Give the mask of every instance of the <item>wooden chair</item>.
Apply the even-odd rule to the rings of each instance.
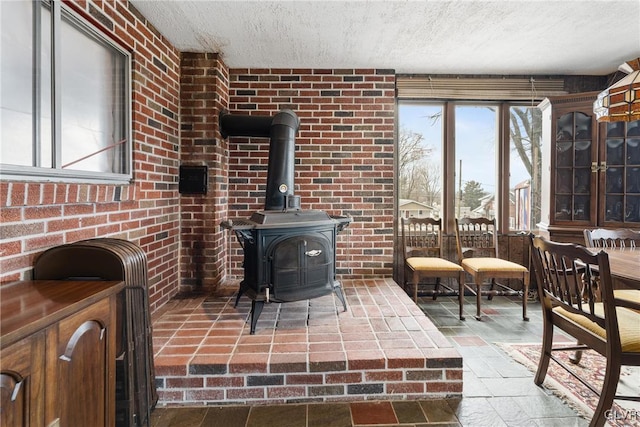
[[[611,408],[614,399],[640,401],[640,396],[617,396],[616,391],[622,365],[640,366],[640,313],[634,310],[640,309],[640,304],[615,297],[613,290],[608,255],[603,251],[595,253],[580,245],[569,243],[555,243],[530,234],[533,265],[543,312],[543,338],[540,361],[534,380],[537,385],[542,385],[551,359],[569,372],[600,398],[589,426],[601,426],[605,424],[607,411]],[[601,390],[597,390],[595,386],[576,374],[570,367],[556,356],[558,351],[570,351],[592,349],[606,358],[606,369]],[[579,345],[553,347],[553,334],[556,327],[574,337]],[[597,285],[599,292],[593,290]]]
[[[640,248],[640,232],[629,229],[592,229],[594,230],[585,229],[584,232],[585,245],[590,248]],[[633,285],[629,286],[623,279],[614,280],[614,293],[616,297],[630,299],[640,303],[640,298],[639,293],[634,290],[620,289],[623,288],[633,288]]]
[[[629,229],[585,229],[584,232],[585,246],[593,248],[633,248],[640,247],[640,233]]]
[[[456,220],[456,236],[458,256],[462,267],[473,279],[475,288],[465,282],[461,292],[466,288],[476,295],[476,319],[481,321],[481,296],[488,296],[489,301],[495,296],[522,296],[523,314],[523,319],[528,322],[527,311],[527,297],[529,285],[529,272],[527,268],[519,264],[499,258],[497,235],[495,221],[484,218],[464,218]],[[503,283],[498,283],[495,279],[517,279],[523,282],[523,290],[517,290]],[[483,289],[486,280],[490,280],[490,285],[488,289]],[[460,298],[461,312],[464,299]]]
[[[442,240],[441,219],[425,218],[401,218],[404,262],[405,270],[405,289],[411,288],[414,301],[417,302],[418,295],[431,295],[434,300],[440,295],[460,295],[459,291],[462,289],[464,271],[461,266],[444,258],[442,248]],[[436,279],[432,289],[419,293],[420,281],[424,278],[431,278]],[[441,278],[455,278],[458,282],[458,291],[442,283]],[[463,319],[461,310],[459,318]]]
[[[629,229],[602,229],[585,229],[583,232],[586,246],[590,248],[640,248],[640,233]],[[625,286],[623,281],[618,281],[614,280],[614,297],[626,299],[640,303],[640,292],[635,290],[617,289]],[[577,365],[581,359],[582,353],[579,350],[570,360]]]

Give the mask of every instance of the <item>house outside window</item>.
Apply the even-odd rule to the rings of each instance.
[[[0,3],[2,61],[0,66],[1,82],[0,117],[0,166],[3,177],[7,176],[39,179],[124,182],[131,179],[130,54],[99,32],[61,2],[47,2],[11,1]]]

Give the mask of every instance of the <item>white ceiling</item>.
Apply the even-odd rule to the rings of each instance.
[[[180,51],[220,53],[229,68],[259,67],[263,68],[377,68],[394,69],[398,73],[441,74],[538,74],[604,75],[614,72],[623,62],[640,57],[640,0],[508,0],[492,1],[470,0],[416,0],[286,1],[261,0],[257,1],[131,0],[132,4]]]

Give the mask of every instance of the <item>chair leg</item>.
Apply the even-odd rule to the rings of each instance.
[[[621,368],[619,359],[614,361],[610,358],[607,358],[607,363],[603,386],[599,399],[598,404],[594,412],[594,414],[589,427],[603,427],[607,419],[605,415],[607,410],[611,409],[615,395],[620,375]]]
[[[543,337],[540,358],[536,374],[534,378],[534,383],[539,386],[543,383],[549,366],[551,350],[553,342],[553,324],[547,319],[543,317]]]
[[[481,319],[481,284],[477,283],[476,284],[476,317],[475,315],[476,320],[480,321]],[[477,280],[476,278],[476,282],[479,282],[478,278]]]
[[[495,278],[492,278],[491,281],[490,288],[489,286],[489,291],[494,291],[495,289],[496,282]],[[491,301],[492,300],[494,295],[491,293],[490,292],[487,296],[487,300]]]
[[[464,296],[465,290],[464,272],[461,272],[458,279],[459,289],[458,295],[459,299],[459,319],[461,320],[465,320],[465,318],[463,314]]]
[[[432,299],[435,301],[437,298],[440,287],[440,283],[441,279],[440,278],[436,278],[433,295],[432,294]]]
[[[569,361],[570,359],[571,363],[576,364],[576,365],[580,363],[581,359],[583,353],[582,350],[576,350],[573,355],[569,357]],[[577,340],[576,345],[580,345],[582,344],[579,340],[578,342]]]
[[[525,321],[529,321],[529,317],[527,315],[527,306],[528,300],[529,284],[528,277],[523,278],[523,299],[522,303],[523,307],[523,320]]]
[[[413,298],[415,303],[417,304],[418,302],[418,293],[419,279],[419,275],[417,271],[414,271],[413,276]]]

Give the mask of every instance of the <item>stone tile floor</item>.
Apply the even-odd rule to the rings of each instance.
[[[540,342],[542,331],[540,308],[536,302],[529,305],[530,322],[522,322],[520,301],[504,297],[497,297],[483,304],[483,320],[479,322],[473,318],[474,304],[473,298],[467,297],[466,306],[467,320],[463,322],[457,319],[457,303],[455,299],[441,297],[434,301],[430,298],[421,298],[418,305],[463,356],[464,368],[464,387],[462,399],[409,401],[382,401],[261,406],[220,406],[181,408],[156,408],[152,414],[152,427],[196,427],[200,426],[249,427],[296,427],[433,426],[491,427],[496,426],[556,426],[560,427],[587,426],[589,422],[582,418],[548,390],[535,386],[532,373],[505,354],[499,347],[498,343]]]

